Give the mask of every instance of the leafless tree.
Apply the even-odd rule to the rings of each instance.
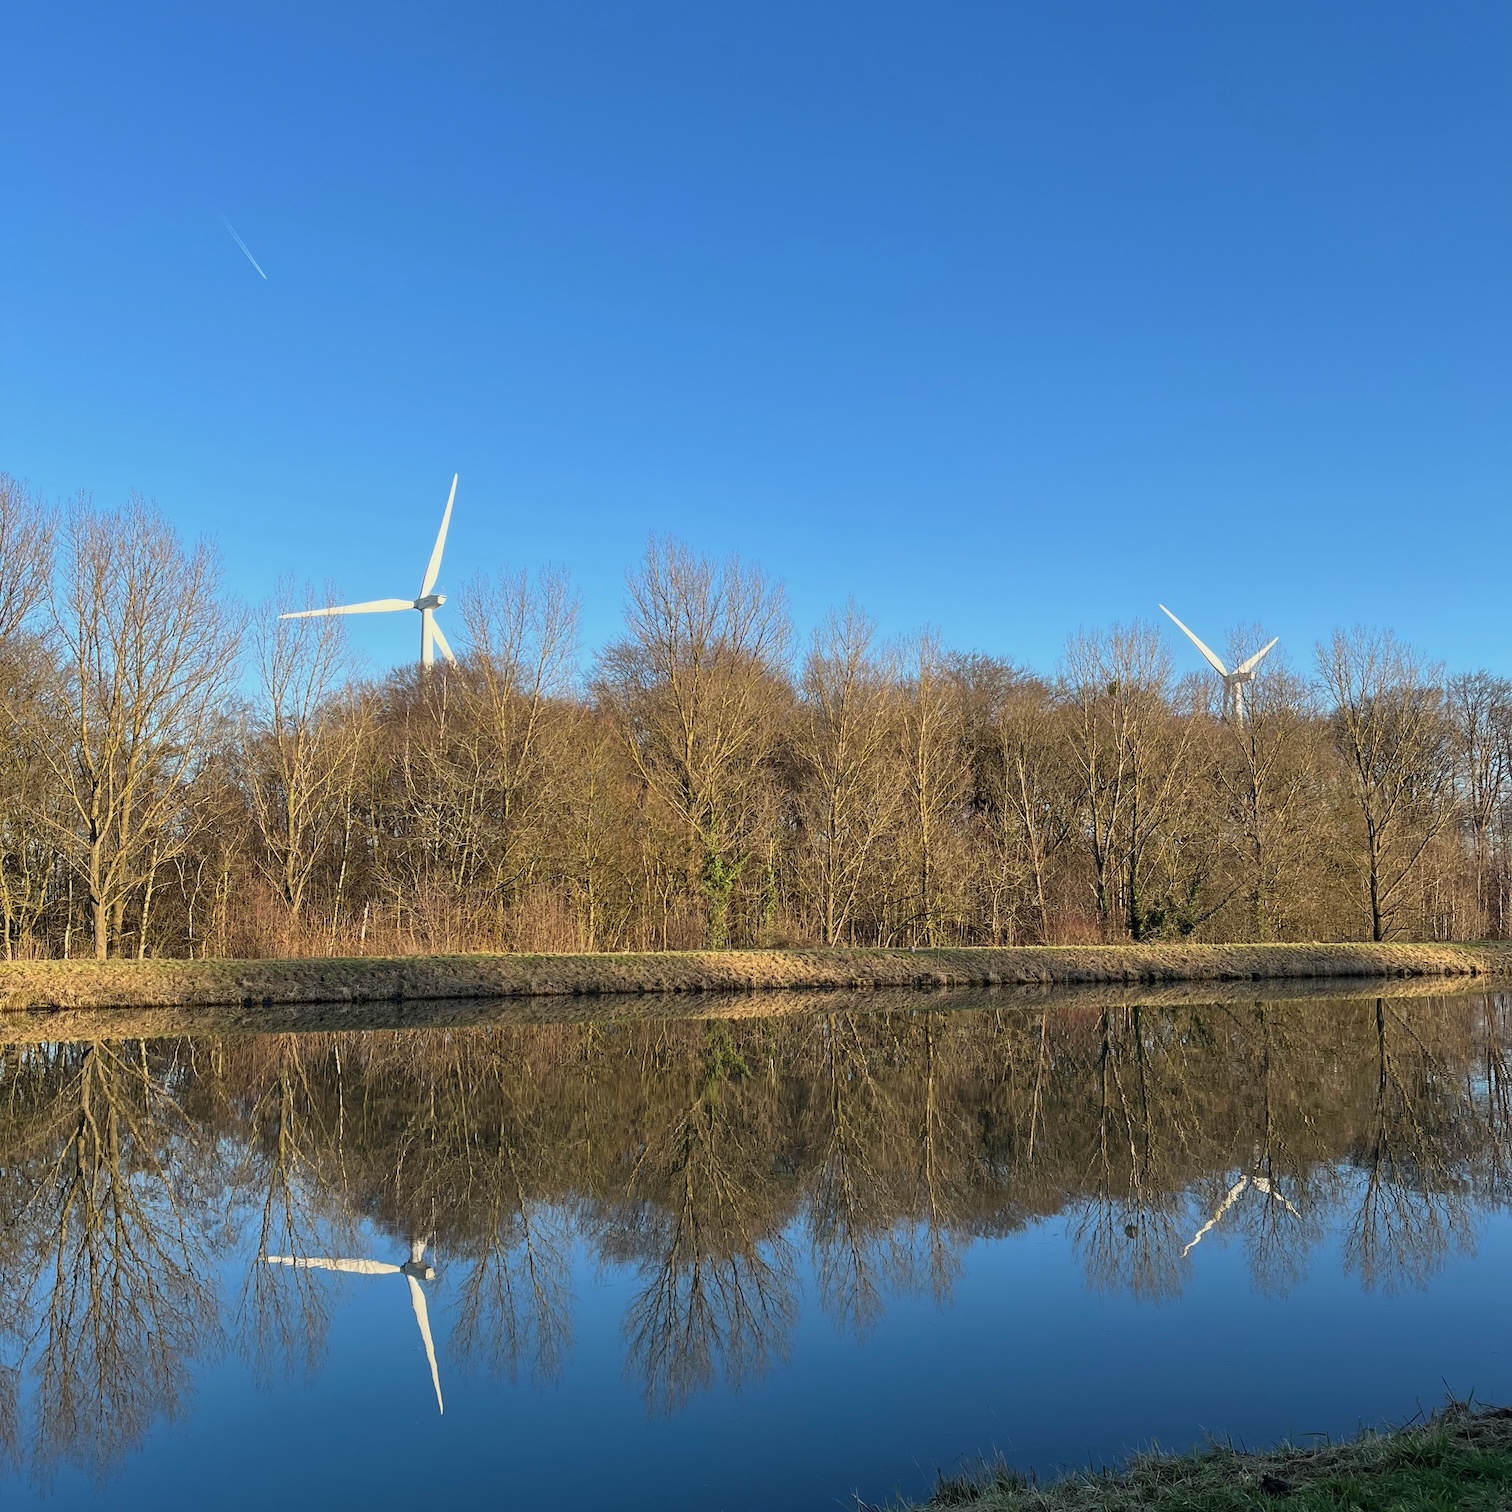
[[[1453,732],[1457,787],[1475,869],[1474,885],[1481,929],[1500,926],[1500,895],[1493,897],[1493,845],[1512,790],[1512,683],[1482,670],[1451,678],[1446,689],[1446,705]]]
[[[1170,664],[1164,642],[1152,626],[1115,627],[1104,635],[1078,635],[1068,644],[1061,692],[1068,709],[1067,740],[1077,782],[1083,829],[1093,868],[1094,900],[1105,931],[1112,931],[1117,899],[1122,895],[1124,923],[1133,939],[1141,938],[1147,926],[1141,884],[1146,852],[1190,782],[1191,722],[1174,723],[1168,703]]]
[[[46,594],[51,565],[54,523],[52,514],[37,497],[8,475],[0,472],[0,645],[23,628]]]
[[[752,853],[750,826],[756,794],[775,737],[789,627],[782,590],[732,558],[719,567],[673,542],[652,542],[642,567],[630,577],[626,637],[603,654],[598,685],[601,699],[617,720],[633,762],[651,792],[675,814],[687,834],[690,861],[703,895],[708,942],[717,948],[728,942],[731,894]]]
[[[287,589],[274,602],[263,606],[255,618],[250,642],[259,698],[244,720],[242,744],[246,789],[258,835],[257,862],[277,890],[293,922],[302,915],[312,874],[338,830],[355,772],[356,758],[370,718],[365,700],[350,696],[355,674],[344,622],[339,616],[285,621],[279,615],[295,606]],[[313,598],[298,607],[314,607]]]
[[[80,505],[70,513],[63,531],[60,570],[49,600],[50,629],[63,664],[67,715],[45,747],[46,758],[68,798],[71,821],[58,830],[66,856],[86,890],[95,954],[102,959],[121,942],[126,905],[177,845],[175,830],[192,776],[206,756],[213,719],[234,675],[238,617],[220,598],[217,560],[208,544],[185,549],[158,512],[138,498],[118,512],[98,513]]]
[[[1439,669],[1427,667],[1391,634],[1359,630],[1339,633],[1317,650],[1320,679],[1332,706],[1334,737],[1361,826],[1367,915],[1371,939],[1379,941],[1391,935],[1406,885],[1434,839],[1452,819],[1455,809],[1451,750]]]
[[[842,614],[831,614],[816,634],[804,668],[793,744],[802,773],[799,783],[813,893],[822,939],[831,945],[844,941],[853,926],[860,893],[897,818],[903,795],[902,773],[897,757],[898,704],[896,656],[876,649],[874,623],[852,603]]]
[[[564,765],[562,747],[572,723],[565,705],[576,660],[579,605],[564,575],[549,572],[533,584],[524,573],[474,586],[463,607],[468,646],[458,690],[470,729],[485,822],[477,843],[487,856],[496,905],[515,897],[543,851],[551,807],[559,799],[552,780]]]
[[[962,723],[956,689],[937,638],[931,633],[920,637],[907,656],[900,699],[899,740],[904,801],[901,843],[907,904],[903,919],[907,939],[930,948],[941,943],[940,934],[945,921],[944,888],[945,859],[955,832],[951,822],[964,798],[967,782]]]
[[[1320,800],[1321,780],[1315,755],[1314,724],[1309,691],[1279,654],[1266,662],[1246,689],[1244,721],[1214,727],[1218,737],[1213,770],[1237,865],[1236,887],[1244,899],[1250,936],[1259,940],[1281,938],[1305,910],[1308,854],[1318,852],[1327,827]],[[1256,631],[1231,642],[1231,665],[1242,658],[1232,656],[1235,648],[1262,642]]]

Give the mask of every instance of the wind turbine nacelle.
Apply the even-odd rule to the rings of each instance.
[[[421,611],[438,608],[446,602],[446,596],[442,594],[430,594],[421,597],[414,601],[414,608]]]
[[[435,1269],[422,1261],[410,1260],[399,1267],[400,1271],[407,1276],[427,1281],[434,1281],[436,1274]]]

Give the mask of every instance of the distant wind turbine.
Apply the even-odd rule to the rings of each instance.
[[[432,593],[439,575],[458,479],[455,474],[442,521],[418,596],[413,600],[394,598],[369,601],[347,606],[334,606],[282,614],[282,619],[413,610],[419,611],[422,617],[421,666],[427,670],[434,665],[435,651],[439,650],[449,664],[456,665],[456,658],[435,620],[435,610],[446,602],[446,595]]]
[[[430,1239],[412,1240],[409,1261],[399,1265],[364,1259],[310,1257],[266,1256],[266,1264],[287,1266],[298,1269],[321,1269],[351,1274],[372,1275],[403,1274],[407,1280],[413,1309],[429,1365],[439,1412],[444,1413],[437,1360],[429,1324],[427,1303],[419,1281],[434,1281],[435,1269],[424,1262],[424,1253]]]
[[[1241,663],[1231,672],[1208,646],[1163,604],[1160,608],[1187,637],[1220,677],[1224,685],[1226,716],[1236,725],[1243,724],[1245,716],[1244,686],[1253,680],[1255,667],[1278,642],[1278,637],[1274,638],[1253,655]]]

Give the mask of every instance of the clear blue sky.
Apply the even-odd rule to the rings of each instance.
[[[1261,621],[1302,661],[1334,622],[1388,623],[1436,657],[1512,671],[1504,585],[1512,528],[1512,4],[1341,3],[638,3],[633,4],[8,6],[0,23],[0,466],[55,497],[84,489],[108,504],[139,488],[186,531],[215,537],[236,591],[257,598],[288,572],[361,598],[415,592],[453,471],[462,478],[443,588],[502,566],[564,565],[582,593],[590,645],[615,633],[627,569],[656,530],[718,555],[735,549],[786,580],[801,628],[852,594],[892,633],[934,624],[948,643],[1051,666],[1071,629],[1153,613],[1162,599],[1216,645],[1231,623]],[[355,627],[378,666],[414,656],[409,616]],[[228,216],[268,275],[261,279],[221,225]]]

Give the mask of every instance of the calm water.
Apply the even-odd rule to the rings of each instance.
[[[1494,997],[1183,1006],[1011,1005],[949,1010],[932,997],[898,1008],[760,1017],[45,1042],[49,1021],[10,1022],[0,1054],[0,1198],[6,1254],[0,1285],[0,1496],[7,1506],[226,1507],[393,1505],[824,1509],[927,1493],[937,1471],[994,1451],[1040,1470],[1113,1458],[1152,1440],[1183,1447],[1212,1429],[1252,1443],[1405,1417],[1453,1391],[1512,1401],[1510,1005]]]

